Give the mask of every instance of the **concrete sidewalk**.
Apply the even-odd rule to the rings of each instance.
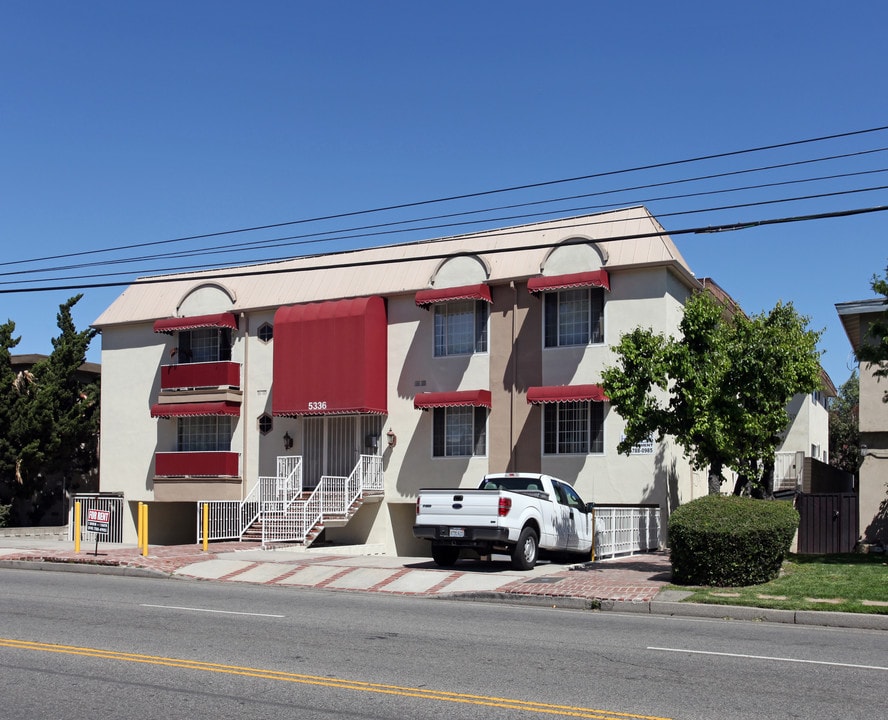
[[[211,543],[206,553],[199,545],[151,546],[144,557],[136,546],[108,544],[82,544],[80,553],[75,553],[71,541],[33,537],[0,537],[0,567],[115,573],[310,588],[325,590],[517,603],[585,610],[605,610],[675,616],[764,621],[868,629],[888,630],[888,615],[782,610],[679,602],[689,593],[664,588],[670,581],[671,567],[667,553],[652,553],[573,565],[542,562],[529,572],[512,570],[507,556],[495,556],[490,560],[461,560],[452,568],[440,568],[429,558],[368,554],[365,547],[334,547],[306,548],[289,546],[264,550],[252,544],[233,542]]]
[[[595,563],[568,565],[540,562],[532,571],[513,571],[507,557],[496,556],[490,561],[461,560],[452,568],[440,568],[429,558],[357,554],[361,549],[335,547],[262,549],[247,543],[227,542],[210,544],[206,553],[199,545],[151,546],[145,557],[132,545],[102,544],[82,544],[80,554],[74,552],[72,541],[22,537],[0,539],[0,559],[7,567],[12,562],[65,564],[70,566],[111,567],[199,579],[410,595],[533,598],[555,605],[570,598],[575,606],[594,607],[602,600],[636,603],[652,601],[669,579],[672,570],[664,553],[641,555]]]

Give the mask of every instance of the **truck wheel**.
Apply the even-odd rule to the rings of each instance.
[[[460,549],[457,547],[441,545],[432,545],[432,556],[435,563],[440,566],[451,566],[455,564],[459,557]]]
[[[518,540],[511,553],[511,564],[514,569],[523,570],[529,570],[533,568],[537,562],[538,550],[538,536],[532,527],[524,527],[520,534]]]

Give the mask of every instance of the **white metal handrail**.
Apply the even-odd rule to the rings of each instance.
[[[595,557],[601,559],[660,549],[660,510],[658,506],[603,506],[595,505]]]
[[[277,476],[261,476],[244,501],[202,501],[198,503],[198,542],[202,542],[202,509],[205,504],[209,506],[208,540],[241,539],[247,529],[257,520],[261,520],[263,545],[274,542],[304,542],[313,529],[326,517],[347,518],[350,510],[365,492],[382,492],[384,485],[382,457],[373,455],[361,455],[349,477],[335,476],[323,476],[308,498],[304,500],[303,465],[302,456],[282,456],[277,458]]]

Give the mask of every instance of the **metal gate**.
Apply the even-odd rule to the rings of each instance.
[[[95,494],[80,494],[73,497],[69,513],[69,539],[73,540],[76,526],[74,514],[76,503],[80,502],[80,531],[81,541],[92,542],[123,543],[124,498],[120,496]],[[108,534],[101,534],[97,535],[86,531],[87,525],[88,511],[92,509],[102,510],[111,512]]]
[[[852,493],[837,493],[835,494],[797,494],[796,499],[796,507],[800,514],[800,522],[798,536],[798,554],[825,554],[853,552],[858,539],[859,504],[857,495]]]

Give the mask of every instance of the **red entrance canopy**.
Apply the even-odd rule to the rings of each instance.
[[[487,284],[481,284],[447,288],[421,290],[416,293],[415,302],[417,306],[426,306],[432,304],[458,300],[481,300],[492,303],[490,288]]]
[[[440,407],[482,407],[491,408],[491,392],[487,390],[469,390],[467,391],[441,392],[432,392],[420,393],[414,397],[414,409],[426,409]]]
[[[582,385],[548,386],[529,387],[527,394],[527,403],[532,404],[591,401],[596,402],[606,402],[607,398],[601,386],[592,384]]]
[[[609,276],[605,269],[600,270],[553,276],[539,276],[528,278],[528,289],[531,293],[585,287],[602,287],[610,291]]]
[[[152,405],[150,413],[152,417],[163,418],[194,416],[240,416],[240,403],[228,401],[213,401],[211,402],[181,403],[159,403]]]
[[[387,414],[387,321],[385,303],[380,296],[295,305],[279,308],[275,314],[274,331],[272,410],[275,416],[347,414]]]
[[[155,321],[153,329],[156,333],[172,334],[172,332],[211,327],[237,329],[237,319],[233,313],[220,313],[208,315],[185,317],[164,318]]]

